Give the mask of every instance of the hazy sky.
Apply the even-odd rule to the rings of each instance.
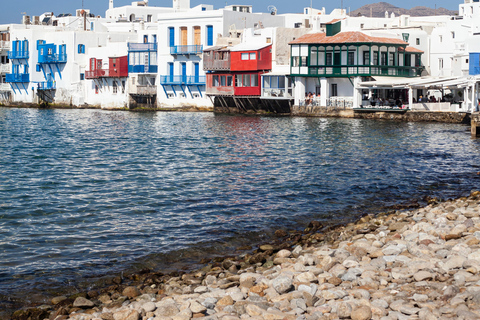
[[[30,16],[39,15],[45,12],[53,12],[57,15],[61,13],[70,13],[74,14],[76,9],[82,8],[82,2],[84,8],[89,8],[93,14],[104,16],[105,12],[108,7],[108,0],[77,0],[73,1],[67,0],[2,0],[2,4],[0,8],[0,24],[9,23],[20,23],[22,18],[22,12]],[[268,5],[273,5],[277,7],[278,13],[296,13],[303,12],[303,7],[309,7],[312,1],[314,8],[320,8],[325,7],[328,12],[335,8],[340,8],[341,4],[341,0],[330,1],[310,0],[298,0],[294,1],[288,0],[279,1],[267,0],[232,0],[227,2],[228,5],[237,4],[253,4],[253,8],[254,12],[267,12]],[[422,1],[414,0],[383,0],[396,6],[408,9],[416,6],[439,7],[443,7],[452,10],[458,10],[458,5],[464,1],[440,0],[426,0]],[[343,7],[352,11],[366,4],[380,2],[381,0],[343,0]],[[213,4],[215,9],[224,7],[226,2],[221,0],[191,0],[191,7],[201,4]],[[172,0],[150,0],[150,6],[172,6]],[[114,0],[115,6],[121,6],[126,5],[132,2],[131,0]]]

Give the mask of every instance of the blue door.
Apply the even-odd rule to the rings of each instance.
[[[184,62],[181,63],[182,75],[182,83],[186,83],[186,63]]]
[[[168,63],[168,69],[169,71],[168,76],[168,80],[170,83],[173,82],[174,74],[174,64],[172,63]]]
[[[195,78],[194,81],[195,83],[199,83],[199,63],[194,63],[194,74]]]
[[[173,27],[169,27],[169,46],[172,47],[174,46],[175,42],[175,32]]]

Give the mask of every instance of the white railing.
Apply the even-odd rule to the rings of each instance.
[[[263,96],[265,97],[269,97],[276,98],[274,97],[291,98],[292,96],[287,89],[273,89],[269,88],[271,89],[264,89],[263,92]]]
[[[9,50],[11,46],[11,45],[10,41],[0,41],[0,49],[5,50]]]
[[[11,88],[10,84],[2,83],[0,85],[0,91],[10,91],[11,89]]]
[[[321,102],[320,98],[315,98],[309,99],[311,98],[305,98],[307,99],[300,100],[300,106],[321,106]]]
[[[9,64],[1,64],[0,67],[0,73],[11,73],[12,69],[11,65]]]
[[[338,96],[334,97],[330,97],[327,101],[328,106],[342,108],[353,108],[353,97],[345,97]]]
[[[431,103],[416,103],[412,104],[412,110],[431,111],[436,111],[445,112],[456,111],[455,108],[456,110],[455,106],[452,110],[452,106],[450,102],[436,102]]]

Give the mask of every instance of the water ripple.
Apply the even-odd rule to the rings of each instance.
[[[0,108],[0,250],[0,294],[10,295],[49,283],[49,287],[61,286],[97,274],[107,274],[134,265],[153,267],[189,254],[215,253],[234,243],[246,243],[251,238],[260,238],[277,227],[292,228],[314,218],[332,221],[347,219],[394,204],[432,194],[447,197],[465,193],[479,185],[478,167],[479,140],[471,140],[465,126],[448,124],[410,123],[345,119],[273,118],[212,115],[208,113],[131,113],[90,110],[45,110]]]

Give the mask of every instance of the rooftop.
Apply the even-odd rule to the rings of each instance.
[[[402,40],[394,38],[378,37],[369,36],[361,32],[355,31],[349,32],[341,32],[333,36],[327,37],[325,33],[321,33],[307,34],[289,43],[291,44],[337,44],[354,43],[389,44],[404,45],[408,45],[408,43]]]

